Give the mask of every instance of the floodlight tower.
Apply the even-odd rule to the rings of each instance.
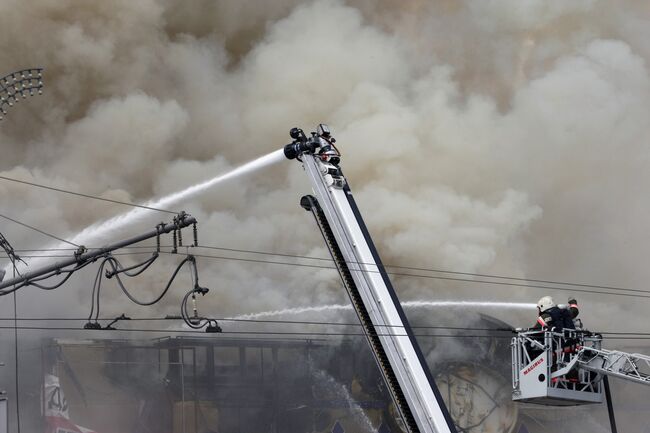
[[[7,113],[7,109],[11,107],[18,102],[21,98],[24,99],[28,96],[32,96],[36,93],[41,94],[43,86],[42,75],[43,68],[31,68],[13,72],[0,78],[0,120],[2,120]],[[0,433],[7,433],[8,429],[7,400],[5,391],[0,390]],[[18,389],[16,389],[16,402],[18,403]],[[4,271],[0,277],[0,282],[4,276]],[[18,379],[16,376],[16,388],[18,384]],[[0,365],[5,365],[1,362]]]
[[[7,113],[7,109],[11,107],[21,99],[32,96],[36,93],[41,94],[43,85],[42,78],[42,68],[30,68],[13,72],[0,78],[0,121]]]

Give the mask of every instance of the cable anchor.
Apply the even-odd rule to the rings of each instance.
[[[107,325],[102,328],[105,330],[115,330],[117,329],[111,325],[113,325],[119,321],[124,320],[131,320],[131,318],[122,313],[122,314],[114,319]]]

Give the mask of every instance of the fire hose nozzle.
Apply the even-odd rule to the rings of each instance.
[[[324,124],[319,124],[316,132],[312,132],[308,138],[302,129],[295,127],[290,130],[290,136],[293,140],[293,142],[284,146],[284,154],[289,160],[299,158],[303,153],[315,154],[320,147],[319,154],[322,160],[330,162],[337,166],[340,159],[340,154],[333,144],[336,140],[332,137],[331,132],[328,126]]]
[[[314,153],[319,146],[319,144],[315,142],[308,141],[304,142],[300,141],[295,141],[295,142],[288,144],[284,147],[284,154],[286,158],[291,160],[298,158],[301,154],[306,153]]]
[[[293,139],[293,142],[284,146],[284,153],[288,160],[295,159],[304,153],[314,153],[319,146],[318,140],[308,139],[306,135],[302,129],[295,127],[290,130],[289,136]]]

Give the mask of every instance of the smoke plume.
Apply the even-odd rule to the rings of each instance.
[[[384,261],[388,264],[641,288],[650,277],[642,259],[650,255],[645,235],[650,204],[643,189],[649,184],[650,48],[650,9],[645,1],[504,1],[338,0],[255,2],[227,2],[160,0],[95,2],[3,0],[0,4],[3,73],[26,67],[44,67],[44,95],[21,101],[0,124],[0,175],[124,201],[144,202],[203,181],[287,144],[293,125],[309,130],[321,122],[330,124],[342,153],[342,166]],[[298,163],[285,162],[223,184],[176,207],[198,217],[201,245],[308,256],[329,257],[313,220],[297,203],[311,189]],[[201,282],[212,290],[199,303],[203,313],[220,317],[299,306],[345,303],[347,299],[334,270],[198,257]],[[120,205],[91,201],[0,180],[3,214],[68,239],[89,225],[130,210]],[[402,299],[471,299],[530,302],[547,293],[537,290],[396,276],[394,283]],[[49,293],[26,287],[18,295],[19,315],[84,317],[89,310],[94,269],[78,274],[63,288]],[[645,299],[574,292],[582,305],[585,324],[599,330],[646,330]],[[189,284],[185,276],[161,303],[149,309],[132,305],[111,281],[102,292],[102,310],[108,317],[126,313],[137,317],[175,314]],[[179,257],[165,257],[131,285],[141,298],[155,298]],[[4,220],[0,230],[16,249],[38,249],[53,245],[51,239]],[[111,234],[107,242],[151,229],[171,215],[152,212],[148,221]],[[506,311],[496,315],[514,325],[527,327],[533,315]],[[258,255],[202,250],[206,255],[258,259]],[[12,311],[9,300],[0,307],[6,318]],[[563,303],[568,292],[551,292]]]

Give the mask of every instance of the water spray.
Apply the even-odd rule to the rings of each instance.
[[[338,397],[342,397],[344,399],[357,422],[366,432],[371,433],[376,430],[363,408],[359,404],[348,390],[346,386],[338,381],[324,370],[315,367],[312,360],[310,360],[312,371],[315,378],[327,386],[334,390]]]
[[[186,188],[158,199],[147,202],[145,206],[153,208],[167,208],[207,190],[221,183],[255,171],[284,159],[283,150],[280,149],[237,167],[232,170]],[[149,216],[153,212],[149,209],[137,208],[104,221],[91,225],[73,237],[70,241],[77,244],[92,244],[100,241],[110,233],[137,222]],[[56,244],[50,248],[61,248],[67,246],[63,244]],[[8,272],[11,270],[11,266],[7,266],[4,271]]]
[[[145,203],[146,207],[167,208],[207,190],[221,183],[252,172],[282,160],[283,156],[282,150],[277,150],[271,153],[244,164],[230,171],[212,178],[206,181],[195,184],[180,191],[170,194],[159,199]],[[141,220],[150,214],[150,210],[141,208],[137,208],[130,211],[112,218],[101,223],[93,225],[85,229],[71,240],[76,243],[88,243],[98,240],[108,233],[122,228],[128,223],[132,223]]]
[[[402,307],[406,309],[429,308],[441,308],[445,307],[456,308],[490,308],[511,309],[534,310],[537,304],[531,303],[497,302],[487,301],[454,301],[450,300],[440,301],[431,301],[417,300],[415,301],[406,301],[401,303]],[[299,307],[277,310],[273,310],[255,313],[242,314],[231,318],[234,319],[255,319],[267,317],[294,315],[306,313],[326,313],[338,311],[352,311],[352,306],[349,304],[332,304],[330,305]]]

